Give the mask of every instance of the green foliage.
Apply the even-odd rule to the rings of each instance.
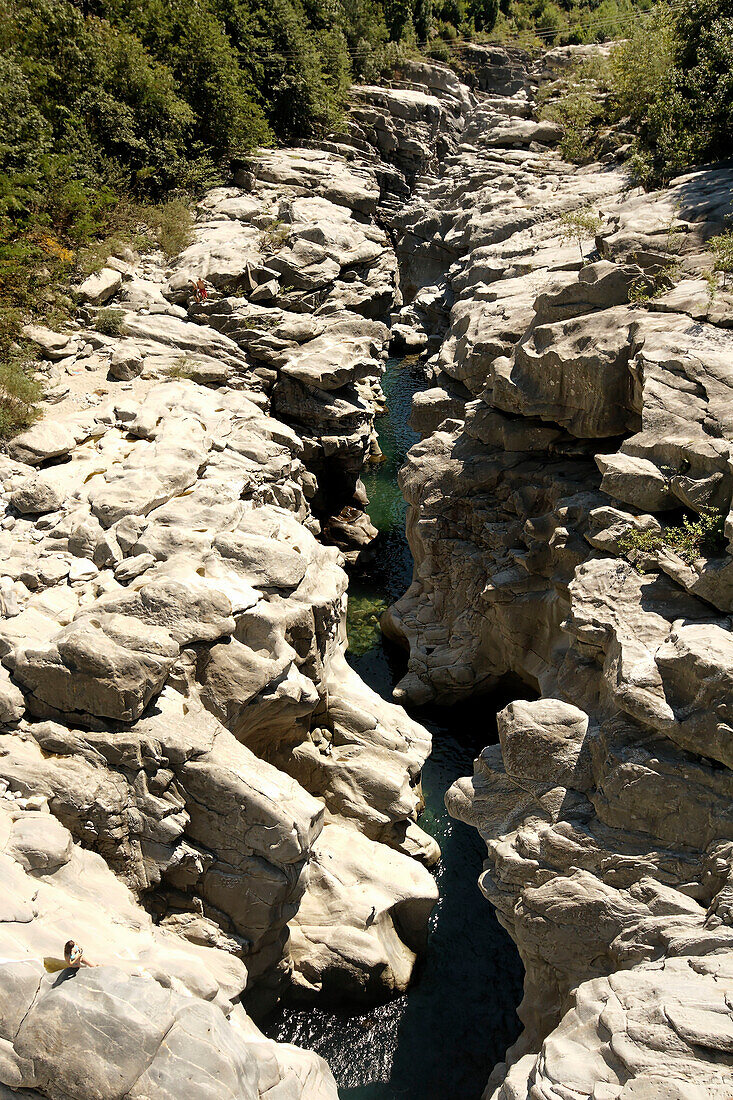
[[[486,32],[492,31],[496,24],[499,11],[499,5],[498,0],[468,0],[468,14],[472,21],[477,31]]]
[[[140,220],[153,230],[157,244],[168,258],[176,256],[192,242],[193,217],[189,203],[182,199],[172,199],[159,205],[150,205],[140,210]]]
[[[262,230],[259,237],[260,250],[266,255],[273,254],[281,249],[288,240],[290,233],[289,227],[279,219],[274,219],[271,223]]]
[[[587,163],[593,160],[596,151],[592,141],[593,134],[602,117],[602,107],[591,92],[582,87],[576,87],[543,109],[542,116],[561,125],[563,129],[563,135],[560,146],[563,157],[567,160],[576,163]]]
[[[584,240],[593,239],[599,233],[602,223],[601,217],[589,207],[584,207],[562,214],[560,220],[560,230],[561,238],[565,243],[577,242],[582,260],[585,259],[582,245]]]
[[[413,17],[413,23],[418,41],[423,42],[427,41],[432,25],[432,21],[433,5],[432,0],[414,0]]]
[[[384,15],[390,38],[395,41],[405,40],[410,41],[414,39],[415,31],[412,15],[413,9],[413,0],[384,0]]]
[[[666,293],[674,284],[674,279],[678,276],[680,268],[679,262],[670,262],[655,273],[646,272],[634,279],[629,288],[628,299],[630,303],[643,306]]]
[[[317,138],[340,125],[342,105],[352,77],[349,49],[356,51],[356,68],[380,73],[400,58],[391,54],[380,0],[129,0],[0,0],[0,355],[5,357],[26,320],[63,314],[66,285],[101,265],[128,242],[138,249],[158,244],[169,257],[179,252],[190,240],[190,199],[229,178],[231,166],[262,144]]]
[[[718,293],[718,278],[715,272],[708,270],[702,273],[704,279],[707,285],[707,294],[708,308],[712,305]]]
[[[641,128],[646,122],[649,101],[658,98],[666,84],[671,66],[674,46],[672,20],[668,9],[663,5],[659,5],[640,18],[625,42],[621,43],[612,53],[608,75],[615,113],[621,117],[627,117],[635,130]]]
[[[120,336],[122,329],[122,324],[124,317],[124,311],[111,307],[100,309],[96,316],[94,322],[96,330],[104,335],[111,336]]]
[[[65,0],[0,0],[0,357],[7,359],[24,323],[33,317],[62,320],[71,307],[65,289],[129,243],[138,250],[156,244],[172,257],[191,239],[190,200],[230,178],[231,170],[263,144],[316,140],[342,128],[345,98],[352,79],[372,81],[399,74],[401,64],[422,49],[440,59],[456,62],[458,42],[489,36],[546,45],[626,38],[603,71],[582,70],[545,109],[564,126],[564,156],[581,163],[598,154],[602,126],[627,126],[637,134],[633,164],[641,180],[653,184],[702,158],[726,155],[733,146],[733,0],[686,0],[683,9],[650,6],[651,0]],[[587,221],[565,227],[580,247],[596,228]],[[280,246],[275,231],[264,230],[266,249]],[[726,281],[731,267],[715,267]]]
[[[608,81],[608,61],[602,58],[591,58],[579,63],[553,82],[542,86],[538,93],[540,117],[558,123],[564,132],[559,146],[565,159],[578,164],[588,163],[599,156],[599,131],[604,124],[607,111]]]
[[[714,256],[713,273],[719,273],[723,275],[723,286],[726,286],[728,275],[733,273],[733,229],[729,228],[723,233],[708,239],[707,246]]]
[[[696,164],[725,157],[733,153],[733,0],[686,0],[682,7],[658,3],[636,17],[602,73],[597,75],[592,93],[601,107],[597,113],[584,119],[580,105],[567,104],[564,109],[568,119],[557,118],[566,125],[566,155],[581,162],[598,153],[596,138],[601,127],[626,128],[634,137],[630,167],[638,182],[648,187],[657,187]]]
[[[22,354],[17,352],[0,365],[0,439],[5,439],[26,428],[36,419],[38,414],[36,406],[42,395],[41,386],[33,376],[32,366]]]
[[[433,40],[427,49],[427,53],[430,58],[437,61],[445,63],[449,61],[451,56],[450,50],[447,43],[440,37]]]
[[[171,365],[165,370],[165,374],[172,380],[193,380],[197,373],[195,366],[189,364],[185,356],[181,356]]]
[[[693,164],[726,156],[733,150],[733,0],[689,0],[675,18],[673,64],[659,96],[651,103],[646,141],[651,148],[652,162],[660,178],[667,178]]]
[[[647,7],[650,0],[562,0],[499,0],[499,13],[494,34],[498,40],[515,43],[517,39],[529,48],[619,40],[626,37],[639,10]]]
[[[709,507],[694,517],[685,516],[680,525],[670,525],[660,531],[651,530],[641,531],[631,527],[619,540],[619,548],[624,556],[639,568],[643,568],[643,562],[638,560],[664,550],[670,550],[691,566],[699,557],[721,555],[726,548],[725,528],[726,513]]]
[[[644,306],[655,298],[660,296],[662,292],[661,288],[656,287],[655,282],[643,274],[634,279],[629,288],[628,297],[628,301],[632,304]]]

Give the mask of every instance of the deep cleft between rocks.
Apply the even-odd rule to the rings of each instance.
[[[731,820],[731,398],[733,348],[731,295],[706,295],[707,243],[731,214],[731,167],[704,167],[651,194],[633,188],[616,159],[578,169],[561,160],[558,127],[539,118],[536,90],[589,47],[554,49],[535,62],[519,51],[469,44],[462,80],[444,64],[409,61],[391,87],[355,87],[345,132],[310,148],[263,150],[199,204],[191,244],[175,259],[126,252],[77,287],[78,317],[63,333],[29,326],[43,361],[44,415],[0,454],[0,1095],[52,1100],[337,1099],[334,1077],[317,1055],[266,1039],[252,1020],[283,996],[312,1005],[370,1005],[406,991],[425,946],[440,850],[419,823],[430,735],[400,704],[453,703],[510,681],[524,685],[498,719],[499,739],[447,793],[449,812],[478,829],[488,850],[479,885],[516,943],[526,970],[523,1035],[489,1080],[492,1100],[728,1100],[733,1093],[733,824]],[[361,473],[380,456],[374,421],[384,402],[380,381],[388,350],[421,355],[431,384],[413,400],[412,425],[421,434],[400,475],[415,573],[409,590],[382,617],[383,632],[410,652],[393,704],[382,700],[346,662],[348,577],[375,548]],[[42,964],[74,939],[92,966],[50,974]],[[567,234],[568,214],[597,210],[598,232],[579,242]],[[674,259],[675,280],[641,296]]]

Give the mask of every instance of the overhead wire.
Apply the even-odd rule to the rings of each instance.
[[[558,30],[539,30],[529,32],[524,36],[519,34],[512,37],[494,41],[480,42],[464,37],[442,42],[449,54],[458,54],[473,47],[527,46],[527,38],[549,41],[558,35]],[[654,7],[644,10],[637,10],[599,20],[579,20],[566,29],[568,33],[605,30],[611,27],[640,21],[652,11]],[[302,50],[278,50],[270,57],[253,60],[253,64],[262,66],[277,65],[285,61],[296,61],[302,57]],[[347,54],[351,60],[358,60],[371,54],[375,48],[370,44],[366,43],[360,46],[347,47],[341,52]],[[684,7],[684,2],[680,2],[655,5],[673,11]]]

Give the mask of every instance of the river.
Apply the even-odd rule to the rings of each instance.
[[[476,831],[449,818],[442,801],[446,790],[457,777],[473,772],[473,760],[483,746],[497,739],[493,714],[511,698],[508,694],[477,703],[421,710],[413,715],[433,732],[433,751],[422,772],[426,809],[419,823],[440,842],[443,857],[435,870],[441,897],[432,915],[427,954],[407,995],[360,1015],[283,1007],[262,1025],[268,1036],[315,1050],[327,1060],[338,1083],[342,1100],[479,1100],[490,1071],[521,1030],[515,1009],[521,998],[522,968],[516,949],[476,885],[486,850]],[[349,587],[349,660],[368,684],[387,699],[404,670],[405,655],[382,641],[378,628],[379,613],[409,587],[413,563],[405,535],[405,507],[396,476],[408,449],[418,438],[408,424],[413,393],[425,386],[419,366],[411,360],[389,360],[383,382],[388,411],[376,421],[385,462],[368,470],[363,478],[370,498],[369,513],[380,533],[373,561]]]

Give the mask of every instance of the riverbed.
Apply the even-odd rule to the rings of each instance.
[[[515,1010],[521,998],[522,968],[516,949],[477,886],[486,848],[475,830],[448,817],[443,802],[445,791],[457,777],[472,773],[474,756],[497,738],[493,714],[511,698],[510,693],[451,708],[426,708],[413,713],[433,733],[433,751],[422,772],[426,808],[419,822],[441,845],[442,858],[435,872],[441,896],[431,918],[427,953],[408,994],[366,1013],[328,1012],[317,1008],[281,1009],[263,1024],[269,1037],[314,1049],[328,1061],[345,1100],[479,1100],[491,1070],[521,1030]],[[384,462],[369,469],[363,477],[370,500],[369,513],[380,533],[372,561],[349,587],[349,660],[364,680],[387,700],[404,670],[405,654],[382,640],[377,624],[380,612],[407,589],[412,576],[412,560],[405,536],[405,506],[396,478],[408,449],[418,439],[408,422],[413,393],[425,387],[420,366],[412,360],[389,360],[383,382],[388,411],[376,421]]]

